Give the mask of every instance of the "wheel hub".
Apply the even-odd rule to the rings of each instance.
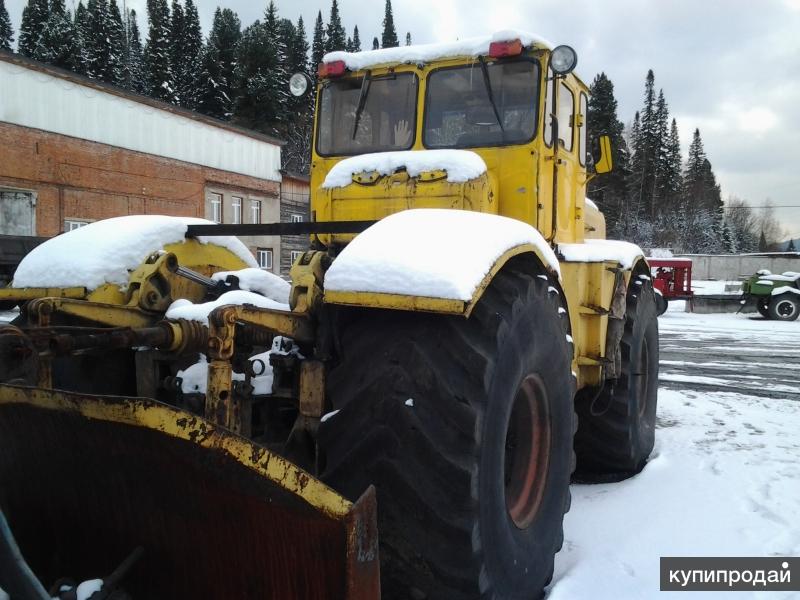
[[[538,376],[529,375],[521,383],[517,391],[509,420],[506,437],[504,468],[506,505],[509,515],[518,529],[525,529],[532,523],[539,509],[544,493],[549,467],[550,442],[551,432],[546,390]]]

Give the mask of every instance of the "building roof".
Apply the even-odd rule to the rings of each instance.
[[[94,79],[4,50],[0,50],[0,61],[47,74],[82,86],[91,88],[176,115],[192,119],[237,134],[276,145],[283,146],[286,142],[277,138],[224,121],[207,116],[197,112],[130,91],[120,87]]]

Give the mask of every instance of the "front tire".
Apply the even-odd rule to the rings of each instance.
[[[769,301],[767,300],[757,299],[756,306],[757,310],[761,316],[767,319],[771,318],[769,311]]]
[[[621,376],[615,380],[609,380],[598,394],[581,395],[575,404],[580,424],[575,440],[577,460],[576,480],[591,482],[623,480],[641,471],[654,447],[659,363],[658,325],[655,294],[649,281],[640,286],[631,286],[627,294],[624,332],[620,343],[622,357]]]
[[[569,329],[566,313],[558,314],[562,298],[553,280],[529,261],[516,260],[497,275],[469,318],[394,311],[343,310],[339,364],[330,372],[328,392],[337,414],[321,423],[319,440],[327,461],[321,478],[349,498],[357,498],[370,483],[377,488],[383,598],[408,599],[537,598],[552,577],[554,556],[563,542],[562,521],[569,504],[569,479],[574,466],[572,439],[574,431],[572,349],[567,339]]]
[[[772,298],[769,303],[768,308],[769,318],[784,321],[793,321],[797,319],[800,314],[800,296],[790,293],[784,293]]]

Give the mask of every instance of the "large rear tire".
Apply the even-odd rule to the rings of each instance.
[[[383,598],[409,599],[538,598],[552,577],[554,556],[563,543],[562,518],[569,506],[569,479],[574,466],[574,380],[570,372],[572,348],[568,341],[569,324],[556,283],[531,261],[516,260],[495,278],[469,319],[395,311],[344,309],[341,316],[340,361],[330,374],[328,392],[337,414],[321,423],[319,439],[327,462],[321,478],[348,497],[355,498],[371,483],[377,490]]]
[[[639,286],[631,285],[627,294],[624,332],[620,343],[622,359],[621,374],[618,379],[607,382],[599,394],[581,395],[575,403],[580,425],[574,441],[577,459],[576,479],[580,481],[618,481],[636,474],[642,470],[654,446],[659,364],[658,326],[655,293],[649,280]]]

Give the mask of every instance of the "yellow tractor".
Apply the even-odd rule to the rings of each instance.
[[[318,69],[311,181],[311,223],[217,225],[166,217],[125,217],[91,225],[46,241],[24,259],[0,303],[21,308],[18,317],[0,328],[0,507],[7,521],[0,550],[0,585],[15,598],[49,598],[41,584],[55,584],[49,595],[75,593],[74,582],[103,577],[94,598],[402,599],[538,598],[552,578],[555,553],[561,548],[571,480],[616,481],[641,471],[653,447],[658,367],[656,303],[647,265],[638,246],[605,240],[604,218],[584,193],[588,179],[612,168],[608,138],[601,138],[595,153],[587,147],[588,88],[574,73],[576,53],[517,31],[458,42],[328,55]],[[309,233],[310,247],[291,268],[291,289],[256,269],[235,235]],[[294,95],[308,93],[312,78],[300,73],[289,82]]]

